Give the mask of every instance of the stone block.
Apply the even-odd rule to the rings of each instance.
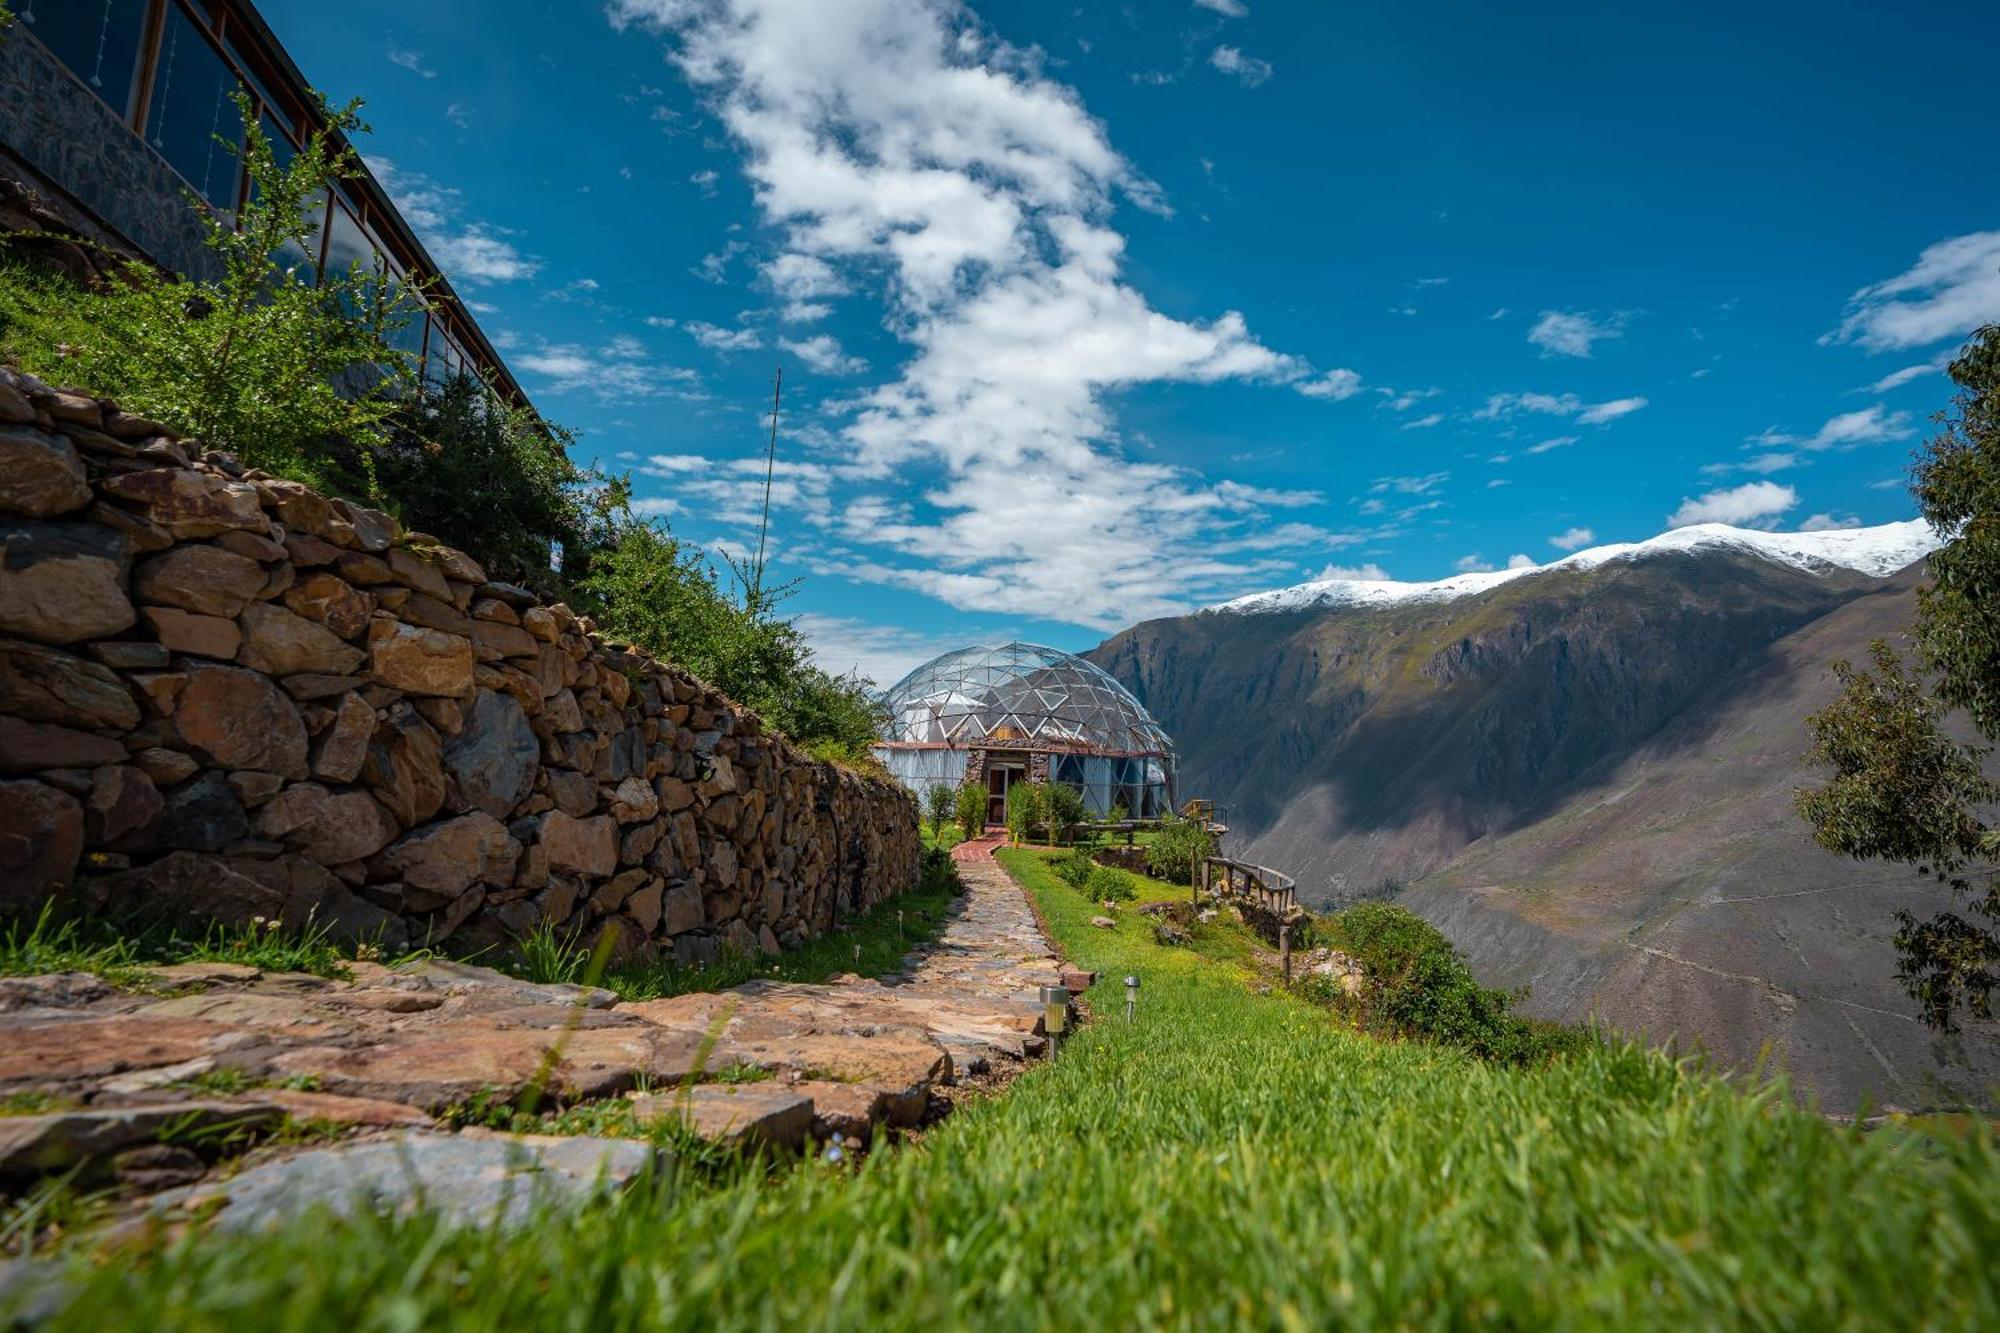
[[[90,523],[49,523],[13,520],[0,523],[0,632],[58,645],[117,633],[133,624],[137,617],[125,589],[129,553],[123,536]]]
[[[133,590],[142,602],[175,607],[205,615],[234,618],[264,589],[268,576],[263,566],[256,561],[210,544],[188,544],[140,561],[135,570]]]
[[[540,834],[541,845],[546,849],[550,870],[604,877],[613,874],[617,868],[617,825],[609,815],[577,820],[556,809],[544,817]]]
[[[376,681],[408,693],[452,697],[464,696],[472,692],[474,659],[471,641],[464,637],[376,618],[369,627],[370,674]]]
[[[187,670],[188,682],[176,706],[175,723],[184,741],[220,766],[273,772],[291,780],[307,777],[307,734],[294,702],[264,675],[238,668],[192,663]]]
[[[92,495],[81,458],[68,440],[23,425],[12,424],[0,429],[0,510],[39,519],[70,513],[91,503]]]

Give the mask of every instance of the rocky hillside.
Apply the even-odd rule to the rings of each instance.
[[[1236,850],[1296,873],[1309,900],[1322,907],[1391,892],[1444,927],[1489,983],[1532,986],[1528,1011],[1571,1020],[1598,1014],[1628,1029],[1701,1042],[1733,1064],[1748,1063],[1773,1042],[1790,1070],[1831,1104],[1853,1105],[1865,1091],[1910,1106],[1981,1093],[2000,1066],[1988,1034],[1941,1049],[1915,1021],[1892,976],[1892,911],[1918,902],[1907,871],[1860,865],[1817,851],[1789,809],[1807,739],[1802,718],[1832,693],[1826,663],[1908,623],[1918,571],[1874,576],[1908,548],[1882,540],[1865,560],[1849,550],[1829,560],[1732,541],[1660,544],[1464,587],[1364,593],[1319,584],[1123,632],[1090,655],[1134,689],[1182,746],[1184,792],[1212,795],[1228,813]]]

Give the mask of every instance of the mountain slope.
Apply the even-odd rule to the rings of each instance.
[[[1804,781],[1805,716],[1833,694],[1827,663],[1909,623],[1918,568],[1886,580],[1837,566],[1799,563],[1726,541],[1543,570],[1458,596],[1209,613],[1134,627],[1091,655],[1135,690],[1181,745],[1185,794],[1214,796],[1229,814],[1232,850],[1298,874],[1308,900],[1326,906],[1413,883],[1400,900],[1444,927],[1489,983],[1532,987],[1528,1011],[1573,1020],[1596,1014],[1625,1029],[1701,1043],[1731,1066],[1752,1064],[1767,1042],[1794,1077],[1834,1107],[1853,1107],[1867,1094],[1908,1106],[1986,1099],[2000,1077],[2000,1050],[1989,1030],[1940,1045],[1919,1025],[1893,980],[1893,911],[1936,904],[1906,869],[1855,863],[1817,850],[1791,810],[1791,792]]]

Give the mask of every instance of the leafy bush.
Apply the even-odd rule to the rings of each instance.
[[[1381,902],[1352,907],[1318,926],[1315,933],[1362,964],[1368,983],[1368,1005],[1373,1015],[1401,1033],[1465,1048],[1484,1058],[1507,1063],[1534,1063],[1589,1042],[1582,1033],[1533,1023],[1509,1013],[1510,997],[1504,992],[1480,986],[1459,954],[1437,928],[1403,908]]]
[[[1137,889],[1129,875],[1111,866],[1094,864],[1083,887],[1086,895],[1093,901],[1129,901],[1137,898]]]
[[[945,825],[955,819],[956,807],[956,794],[953,788],[945,784],[937,784],[930,787],[926,793],[926,805],[928,820],[934,833],[941,833]]]
[[[957,865],[947,850],[940,848],[927,848],[922,857],[918,893],[926,895],[943,895],[955,897],[963,893],[964,887]]]
[[[1195,883],[1203,860],[1215,854],[1215,839],[1205,825],[1171,814],[1162,817],[1159,831],[1147,850],[1148,871],[1152,876],[1173,883],[1188,885]]]
[[[864,761],[877,733],[877,711],[865,679],[832,675],[813,664],[809,648],[794,624],[771,613],[775,595],[732,597],[721,587],[716,570],[700,550],[680,543],[662,523],[622,522],[613,544],[592,554],[588,573],[578,582],[582,598],[605,634],[629,641],[685,669],[757,713],[774,728],[821,758]]]
[[[245,463],[339,490],[355,483],[354,469],[365,472],[413,376],[412,360],[389,341],[419,307],[409,287],[388,283],[358,263],[314,277],[282,262],[305,252],[318,226],[306,216],[309,200],[359,168],[356,155],[332,136],[364,131],[355,103],[329,114],[332,130],[315,132],[288,164],[280,166],[246,96],[235,95],[245,134],[241,155],[255,189],[237,217],[197,208],[223,276],[200,281],[130,264],[116,281],[97,291],[12,266],[0,270],[0,345],[27,370],[110,397],[186,437],[237,454]]]
[[[1086,852],[1074,849],[1051,859],[1049,864],[1056,875],[1065,883],[1080,892],[1084,891],[1093,871],[1100,868]]]
[[[984,831],[988,813],[989,799],[985,788],[978,783],[968,782],[958,789],[956,800],[957,817],[967,839],[980,836]]]
[[[572,434],[527,410],[499,402],[478,379],[462,374],[438,383],[427,383],[393,420],[376,468],[383,500],[408,525],[472,555],[497,579],[527,586],[549,597],[568,595],[553,567],[552,552],[562,552],[562,569],[587,567],[591,550],[606,543],[614,516],[624,505],[629,483],[576,465],[569,456]]]
[[[1031,841],[1034,827],[1044,821],[1045,795],[1046,783],[1018,782],[1010,785],[1005,800],[1005,819],[1011,841],[1018,844]]]
[[[1051,841],[1068,842],[1074,835],[1076,827],[1087,818],[1087,810],[1081,795],[1077,790],[1061,783],[1052,782],[1046,785],[1043,797],[1045,820],[1049,826]]]

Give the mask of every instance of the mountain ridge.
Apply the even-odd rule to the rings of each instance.
[[[1631,557],[1550,566],[1464,596],[1285,606],[1254,614],[1202,613],[1133,626],[1086,655],[1130,687],[1180,745],[1183,793],[1214,798],[1232,828],[1231,851],[1291,872],[1314,908],[1392,895],[1440,926],[1490,984],[1530,987],[1527,1012],[1574,1022],[1593,1017],[1660,1041],[1701,1044],[1727,1066],[1751,1067],[1768,1044],[1802,1087],[1836,1110],[1873,1098],[1907,1106],[1993,1101],[2000,1045],[1984,1027],[1948,1044],[1931,1038],[1894,982],[1893,912],[1935,901],[1907,867],[1853,862],[1819,850],[1791,809],[1791,791],[1808,781],[1806,715],[1833,697],[1832,659],[1862,655],[1871,637],[1896,637],[1911,620],[1922,564],[1881,578],[1832,560],[1781,559],[1741,541],[1694,540]]]
[[[1196,614],[1286,611],[1322,606],[1449,600],[1478,595],[1521,578],[1565,570],[1588,570],[1616,560],[1635,560],[1672,552],[1734,548],[1777,563],[1811,571],[1837,567],[1879,578],[1894,574],[1939,547],[1943,541],[1921,518],[1870,527],[1777,533],[1716,523],[1686,525],[1641,541],[1590,547],[1549,563],[1465,573],[1434,581],[1405,582],[1387,579],[1324,579],[1247,595],[1200,609]]]

